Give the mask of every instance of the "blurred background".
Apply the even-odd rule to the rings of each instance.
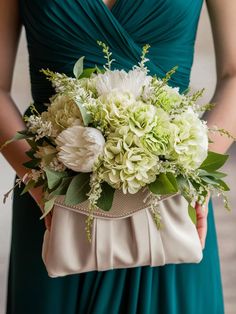
[[[229,194],[233,212],[229,213],[224,209],[220,200],[214,199],[215,209],[215,216],[218,236],[224,294],[225,304],[225,314],[236,314],[236,273],[235,269],[236,263],[236,247],[235,243],[236,221],[236,178],[235,173],[236,151],[236,147],[234,144],[229,152],[231,158],[224,170],[229,174],[227,181],[231,187],[231,191]],[[205,87],[206,89],[203,101],[209,101],[214,91],[215,84],[216,80],[215,75],[215,62],[213,45],[210,26],[206,8],[204,6],[202,12],[197,37],[195,49],[195,56],[191,79],[191,87],[195,90]],[[0,314],[5,314],[6,283],[7,277],[10,244],[11,228],[11,199],[9,198],[4,206],[2,203],[3,194],[11,188],[13,184],[14,173],[10,168],[5,160],[0,155]],[[28,73],[28,57],[26,48],[25,35],[23,31],[18,53],[14,76],[14,80],[12,94],[22,113],[31,101],[29,80]],[[211,297],[209,290],[209,298]]]

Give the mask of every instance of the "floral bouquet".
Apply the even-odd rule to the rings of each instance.
[[[227,161],[228,156],[208,151],[208,131],[216,131],[230,136],[227,131],[220,129],[209,129],[205,121],[199,118],[199,113],[211,108],[210,104],[202,106],[196,104],[196,100],[201,96],[203,91],[199,91],[192,95],[188,92],[180,94],[179,89],[170,87],[168,81],[176,68],[167,73],[163,79],[149,75],[146,64],[149,45],[144,46],[140,62],[129,71],[111,69],[112,55],[105,43],[99,42],[107,61],[103,68],[83,69],[83,57],[78,60],[74,67],[74,78],[47,70],[42,71],[52,83],[57,93],[50,99],[47,110],[39,114],[33,105],[31,107],[32,115],[25,117],[27,129],[16,134],[13,140],[26,139],[31,148],[27,153],[31,160],[25,164],[29,171],[23,193],[36,186],[43,186],[45,207],[44,217],[49,213],[58,195],[65,195],[65,204],[74,205],[89,200],[90,214],[87,219],[86,226],[87,237],[91,240],[91,224],[93,220],[92,210],[97,207],[107,211],[111,209],[115,190],[120,190],[124,193],[134,194],[144,188],[150,191],[148,201],[153,211],[153,216],[158,228],[162,225],[157,204],[162,195],[181,193],[189,203],[189,214],[193,221],[197,221],[194,207],[195,201],[203,205],[209,191],[214,191],[223,196],[225,207],[230,208],[225,193],[229,188],[223,180],[225,174],[217,170]]]

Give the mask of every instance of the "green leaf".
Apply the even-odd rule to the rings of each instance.
[[[201,177],[202,181],[203,181],[208,184],[215,185],[217,186],[218,184],[216,179],[209,177],[205,176],[207,177]]]
[[[228,185],[222,180],[218,179],[217,182],[221,188],[225,191],[230,191],[230,189]]]
[[[84,125],[87,126],[88,126],[91,121],[91,116],[87,111],[83,103],[81,103],[78,99],[74,99],[74,100],[76,103],[80,111],[83,121]]]
[[[80,79],[83,78],[90,78],[90,77],[93,73],[97,71],[97,68],[95,67],[93,68],[88,68],[84,69],[83,73],[80,75]]]
[[[229,187],[223,180],[214,178],[212,177],[201,177],[202,180],[207,183],[217,187],[221,187],[224,191],[230,191],[230,188]]]
[[[39,166],[40,160],[38,159],[35,159],[31,160],[27,162],[23,163],[23,164],[26,168],[33,169],[37,168],[38,164]]]
[[[101,186],[102,188],[102,192],[100,197],[97,203],[97,206],[103,210],[105,211],[109,211],[111,209],[113,201],[115,190],[115,189],[111,187],[108,183],[104,182],[103,182]]]
[[[217,170],[222,167],[225,163],[229,156],[227,155],[220,154],[213,152],[209,151],[208,154],[207,158],[205,159],[199,168],[202,169],[203,169],[209,172],[213,172]]]
[[[32,150],[33,152],[34,150],[34,154],[37,150],[38,146],[36,141],[31,139],[26,139],[29,145],[31,146]]]
[[[32,138],[32,134],[29,135],[27,132],[28,131],[20,131],[16,133],[12,138],[8,140],[4,143],[2,144],[4,145],[0,146],[0,152],[7,146],[13,142],[16,141],[29,138]]]
[[[210,176],[214,176],[215,178],[220,179],[225,177],[228,175],[225,173],[216,171],[216,172],[209,173]]]
[[[73,70],[74,75],[78,80],[79,78],[83,72],[83,66],[84,56],[80,58],[75,64]]]
[[[189,204],[188,207],[188,213],[192,221],[195,225],[197,224],[197,220],[196,209]]]
[[[223,178],[227,176],[227,174],[222,172],[217,171],[213,172],[209,172],[202,169],[198,169],[199,176],[206,176],[213,177],[217,179],[219,179]]]
[[[65,195],[70,184],[72,180],[72,178],[70,177],[65,177],[67,178],[63,178],[59,186],[54,190],[50,193],[50,196],[61,195]]]
[[[199,185],[198,183],[194,181],[192,182],[181,175],[180,175],[176,178],[178,185],[178,187],[181,192],[181,194],[187,201],[189,204],[192,200],[192,196],[187,192],[189,190],[190,186],[194,186],[193,187],[196,191],[199,187]]]
[[[35,150],[31,149],[27,151],[26,151],[25,155],[26,154],[29,158],[34,159],[35,157],[34,158]]]
[[[68,205],[76,205],[88,199],[87,193],[90,191],[90,187],[89,183],[90,179],[90,174],[88,173],[80,173],[74,177],[71,182],[66,193],[65,202]]]
[[[155,182],[149,184],[149,187],[150,191],[156,194],[162,195],[175,193],[178,192],[178,185],[175,177],[172,173],[168,173],[164,174],[164,173],[158,176]]]
[[[31,189],[34,188],[37,182],[33,181],[35,180],[30,180],[25,186],[22,192],[21,191],[21,195],[25,194],[26,193]]]
[[[26,130],[22,130],[24,131],[20,131],[15,134],[14,139],[15,140],[19,140],[31,138],[34,136],[32,134],[28,134],[30,133]]]
[[[48,188],[51,189],[55,189],[60,183],[62,179],[63,178],[67,176],[67,173],[65,172],[58,172],[53,170],[49,168],[45,168],[46,177],[47,177]]]
[[[41,219],[45,218],[48,214],[53,208],[55,202],[56,196],[52,198],[45,202],[44,207],[44,214],[39,218]]]

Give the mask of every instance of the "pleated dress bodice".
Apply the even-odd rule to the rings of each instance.
[[[50,85],[40,71],[41,68],[46,68],[72,75],[73,65],[79,57],[85,56],[85,67],[102,66],[105,61],[101,48],[96,44],[98,39],[109,46],[115,60],[113,67],[128,69],[139,62],[143,45],[147,44],[151,46],[148,57],[150,60],[147,64],[151,74],[156,74],[161,77],[174,66],[178,66],[178,70],[174,75],[170,83],[175,86],[179,86],[182,91],[188,87],[191,67],[193,61],[194,45],[197,26],[203,0],[117,0],[111,10],[100,0],[20,0],[22,21],[25,27],[27,36],[33,99],[37,105],[44,103],[53,92]]]

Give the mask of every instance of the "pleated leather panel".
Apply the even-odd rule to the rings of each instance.
[[[44,262],[48,272],[49,276],[54,277],[97,270],[101,271],[110,269],[125,268],[148,265],[153,266],[157,266],[174,263],[198,263],[202,258],[202,251],[196,228],[188,216],[188,207],[187,203],[182,196],[178,195],[167,198],[160,202],[160,210],[163,223],[163,227],[158,230],[153,219],[150,209],[146,208],[138,211],[131,216],[119,219],[111,219],[95,218],[92,234],[92,243],[88,242],[85,230],[85,220],[87,215],[56,205],[54,209],[51,233],[47,230],[45,233],[42,253]]]

